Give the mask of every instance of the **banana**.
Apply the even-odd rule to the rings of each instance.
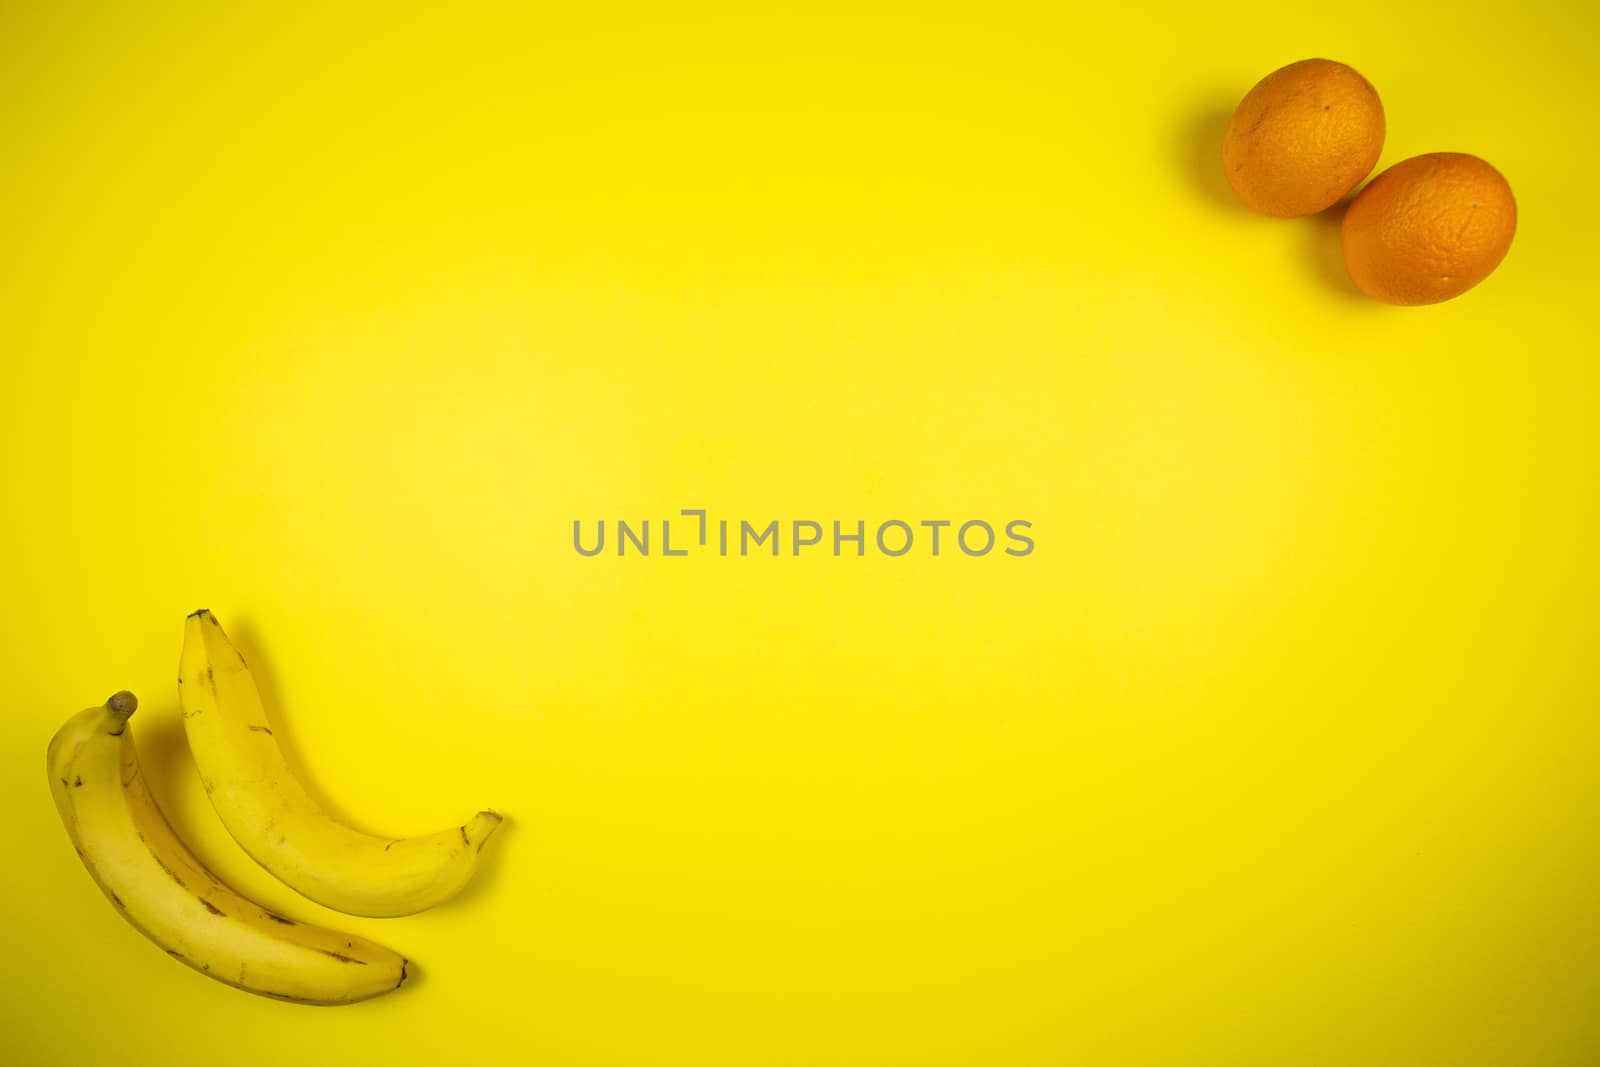
[[[335,910],[362,916],[391,917],[416,913],[451,898],[471,879],[479,851],[503,818],[493,811],[480,812],[464,825],[434,834],[396,840],[361,833],[329,817],[309,795],[287,765],[268,724],[256,686],[247,667],[212,614],[204,609],[188,616],[180,666],[180,696],[189,745],[206,790],[222,822],[245,851],[272,874],[307,897]]]
[[[345,1004],[374,997],[397,989],[406,977],[407,961],[389,949],[359,937],[284,918],[235,893],[201,865],[177,837],[154,800],[143,776],[128,722],[137,705],[134,695],[125,691],[68,719],[49,744],[47,760],[51,788],[59,813],[84,865],[121,915],[172,956],[219,981],[265,996],[307,1004]]]

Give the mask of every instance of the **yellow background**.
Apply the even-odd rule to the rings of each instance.
[[[481,11],[445,17],[412,9],[5,5],[0,16],[0,200],[4,594],[4,1039],[15,1063],[535,1063],[557,1065],[1578,1065],[1600,1061],[1595,660],[1595,16],[1567,3],[1418,10],[1386,2],[1339,5],[901,5]],[[1425,150],[1469,150],[1502,168],[1520,198],[1522,227],[1501,270],[1458,302],[1402,311],[1361,299],[1341,274],[1335,217],[1282,223],[1236,206],[1216,162],[1226,114],[1259,76],[1309,54],[1348,61],[1376,83],[1390,119],[1382,167]],[[243,995],[167,961],[107,907],[69,849],[45,789],[43,748],[60,720],[122,686],[140,693],[137,739],[173,823],[226,878],[284,913],[360,930],[420,962],[414,987],[354,1009],[310,1010]],[[476,885],[437,912],[386,923],[324,913],[253,867],[206,807],[181,739],[174,680],[183,615],[210,606],[258,666],[281,731],[318,793],[356,825],[391,835],[437,829],[489,804],[513,816]],[[1031,519],[1038,546],[1031,558],[580,559],[571,520],[660,519],[692,506],[732,519]]]

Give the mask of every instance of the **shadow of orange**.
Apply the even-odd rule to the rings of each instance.
[[[1313,270],[1320,279],[1344,298],[1365,303],[1370,299],[1354,284],[1346,268],[1342,251],[1341,228],[1345,212],[1353,197],[1348,197],[1324,211],[1303,220],[1308,223],[1308,241],[1309,257]]]
[[[1238,214],[1252,214],[1229,185],[1223,168],[1222,157],[1223,139],[1232,116],[1232,107],[1213,107],[1195,116],[1185,129],[1184,158],[1190,180],[1216,207]]]

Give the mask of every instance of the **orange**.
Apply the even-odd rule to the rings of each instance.
[[[1369,174],[1379,158],[1385,135],[1384,113],[1376,91],[1364,77],[1347,65],[1324,59],[1308,59],[1288,65],[1266,76],[1249,91],[1235,110],[1223,140],[1223,164],[1228,181],[1245,203],[1257,211],[1280,217],[1296,217],[1320,212],[1337,202]]]
[[[1369,295],[1392,304],[1413,305],[1436,303],[1460,295],[1489,276],[1509,250],[1516,227],[1516,204],[1507,180],[1488,163],[1470,154],[1432,153],[1407,159],[1384,171],[1363,190],[1349,208],[1342,223],[1342,245],[1347,268],[1356,285]]]

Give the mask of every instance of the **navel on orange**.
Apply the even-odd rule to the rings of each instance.
[[[1223,161],[1227,180],[1245,203],[1257,211],[1282,218],[1314,214],[1336,203],[1369,174],[1379,158],[1386,132],[1382,104],[1370,83],[1350,66],[1324,59],[1307,59],[1276,70],[1253,87],[1236,108],[1224,138]]]
[[[1474,156],[1458,153],[1434,153],[1410,158],[1384,171],[1363,190],[1347,210],[1342,226],[1342,242],[1346,267],[1358,287],[1369,295],[1392,304],[1413,305],[1436,303],[1460,295],[1483,280],[1497,267],[1510,247],[1516,227],[1516,204],[1507,180],[1490,164]]]

